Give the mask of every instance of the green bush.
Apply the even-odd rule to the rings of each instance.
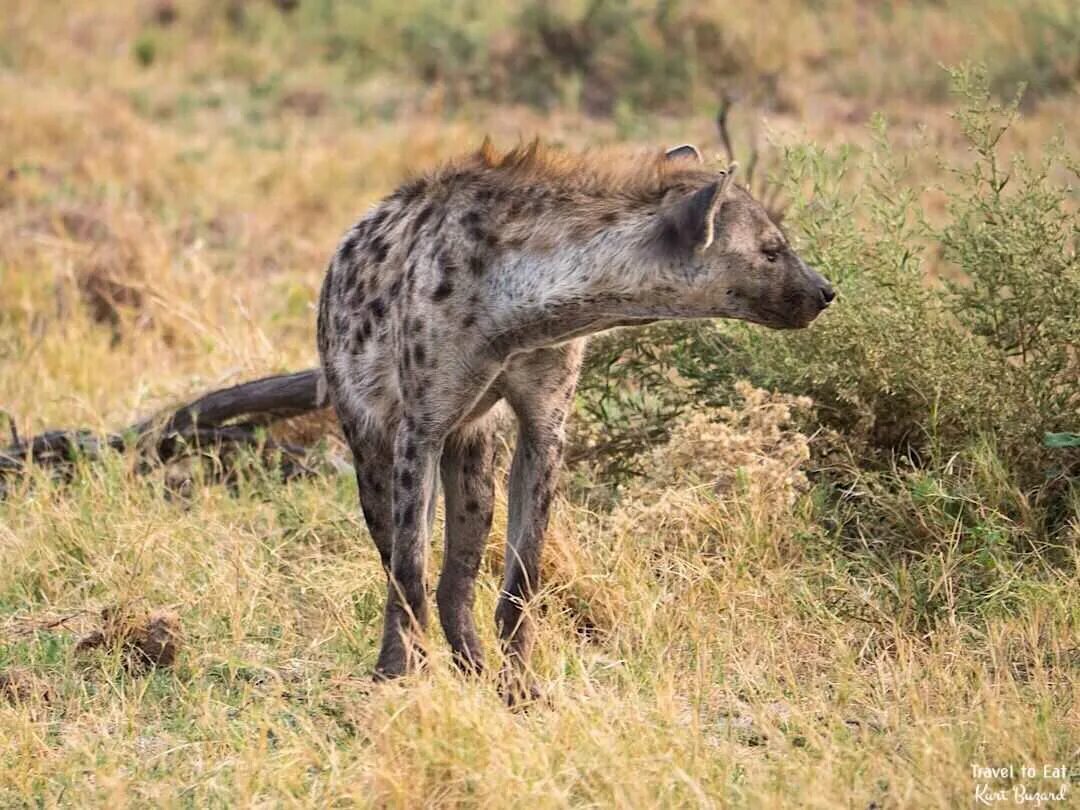
[[[845,149],[834,155],[809,145],[786,151],[786,181],[794,203],[785,221],[802,255],[834,282],[840,294],[836,305],[807,331],[781,334],[733,322],[663,325],[646,331],[614,333],[597,340],[585,370],[581,396],[580,458],[603,458],[608,472],[632,473],[643,447],[666,438],[665,423],[685,409],[727,405],[734,379],[746,378],[756,385],[811,397],[817,405],[811,431],[819,430],[817,481],[829,497],[836,534],[843,542],[925,554],[955,530],[972,543],[1004,532],[1008,554],[1055,545],[1075,515],[1080,454],[1066,443],[1042,440],[1047,433],[1075,432],[1080,424],[1078,348],[1080,341],[1080,262],[1077,257],[1078,223],[1071,189],[1058,179],[1077,169],[1052,143],[1038,168],[1001,156],[1001,137],[1017,114],[1017,106],[994,103],[984,71],[963,69],[951,75],[959,106],[955,119],[971,148],[972,162],[951,168],[944,222],[928,223],[906,163],[891,151],[884,122],[875,120],[876,146],[858,157]]]
[[[959,184],[950,194],[947,225],[932,232],[946,261],[961,271],[960,279],[946,284],[945,305],[967,330],[984,341],[997,360],[1001,382],[1013,389],[1031,416],[1027,427],[1034,431],[1060,431],[1076,427],[1080,410],[1080,361],[1075,353],[1080,342],[1080,256],[1077,252],[1080,221],[1069,203],[1069,190],[1050,180],[1058,164],[1069,161],[1059,142],[1050,144],[1037,168],[1018,157],[1003,166],[996,147],[1017,114],[1020,96],[1006,107],[990,102],[985,76],[980,72],[955,71],[952,79],[963,104],[955,117],[976,158],[971,166],[952,169]],[[1075,176],[1078,167],[1075,161],[1070,168]]]

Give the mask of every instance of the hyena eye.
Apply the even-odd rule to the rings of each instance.
[[[776,262],[780,256],[781,250],[779,247],[769,247],[763,249],[763,254],[770,263]]]

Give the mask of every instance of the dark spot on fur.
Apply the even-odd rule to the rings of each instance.
[[[372,300],[369,305],[371,311],[376,320],[381,320],[385,314],[386,310],[386,306],[381,297]]]
[[[476,319],[474,315],[470,314],[463,318],[462,322],[462,326],[466,328],[470,328],[476,323]]]
[[[402,277],[398,277],[391,285],[388,290],[388,299],[393,300],[397,296],[401,289],[403,281]]]
[[[374,233],[380,228],[387,218],[389,214],[389,210],[382,208],[373,215],[369,221],[369,232]]]
[[[385,259],[388,252],[389,248],[385,240],[380,237],[376,237],[371,243],[370,247],[373,259],[376,264],[381,264]]]
[[[433,203],[428,203],[420,212],[414,221],[413,230],[414,234],[419,232],[420,230],[431,216],[435,207]]]
[[[444,278],[435,289],[432,295],[432,299],[436,301],[441,301],[447,298],[453,291],[453,285],[449,280]]]
[[[402,470],[400,474],[400,483],[403,488],[408,489],[413,486],[413,477],[411,472],[407,470]]]
[[[418,366],[423,364],[425,359],[426,353],[424,347],[418,343],[414,348],[413,354],[415,361]]]
[[[469,499],[466,503],[466,510],[471,513],[479,511],[480,506],[478,501],[474,499]]]
[[[362,236],[358,229],[354,228],[347,236],[342,245],[340,252],[343,258],[347,260],[351,258],[356,247]]]
[[[485,264],[483,259],[479,253],[473,253],[468,260],[470,270],[473,275],[478,276],[483,275],[485,268]]]

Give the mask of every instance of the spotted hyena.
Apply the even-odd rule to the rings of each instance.
[[[510,695],[521,687],[529,649],[528,599],[536,592],[540,553],[564,443],[564,425],[575,391],[587,334],[664,319],[737,318],[780,329],[806,327],[835,297],[829,283],[796,255],[782,233],[748,192],[732,182],[735,166],[722,173],[706,169],[691,146],[631,159],[562,154],[535,143],[500,154],[486,141],[478,152],[407,182],[360,220],[345,236],[328,268],[319,303],[318,342],[327,389],[355,458],[362,512],[389,579],[385,623],[375,677],[400,676],[417,660],[427,619],[425,564],[439,478],[445,495],[445,558],[436,594],[440,621],[458,664],[471,671],[482,667],[482,655],[472,616],[475,582],[492,520],[494,497],[494,405],[505,400],[518,419],[518,437],[510,474],[506,567],[495,619],[507,654]]]

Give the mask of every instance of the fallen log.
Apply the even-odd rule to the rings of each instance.
[[[266,435],[265,428],[278,422],[322,410],[327,407],[319,368],[304,371],[267,377],[205,394],[193,401],[134,424],[119,432],[100,434],[84,429],[50,430],[22,441],[12,429],[13,443],[0,450],[0,497],[5,493],[5,479],[22,474],[32,467],[46,468],[62,473],[70,472],[77,461],[98,459],[107,450],[122,452],[133,450],[139,454],[141,472],[192,454],[205,455],[246,447],[258,448],[266,458],[275,458],[286,478],[313,473],[308,461],[311,449],[295,444],[276,441]]]

